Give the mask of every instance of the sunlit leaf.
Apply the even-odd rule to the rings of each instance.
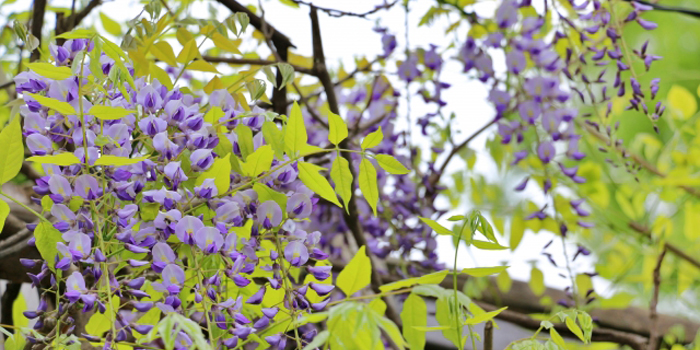
[[[338,275],[337,280],[337,287],[344,292],[346,296],[352,296],[353,294],[369,285],[371,280],[371,270],[372,272],[371,262],[368,256],[366,255],[365,246],[362,246],[355,255],[345,267]]]
[[[67,166],[81,163],[81,160],[74,155],[73,153],[69,152],[63,152],[63,153],[45,156],[33,156],[26,159],[26,160],[41,164],[52,164],[62,166]]]
[[[467,268],[463,269],[461,272],[474,277],[483,277],[491,275],[498,274],[506,270],[510,266],[495,266],[493,267],[487,267]]]
[[[24,157],[24,146],[22,140],[22,133],[20,127],[20,117],[16,117],[0,131],[0,144],[5,149],[0,152],[0,185],[4,184],[15,177],[21,169]]]
[[[359,182],[359,187],[363,195],[372,209],[375,216],[377,215],[377,207],[379,200],[379,195],[377,181],[377,175],[376,170],[370,161],[366,159],[362,159],[358,176]]]

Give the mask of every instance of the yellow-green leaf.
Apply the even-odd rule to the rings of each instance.
[[[338,115],[334,113],[330,112],[328,116],[329,128],[329,135],[328,137],[330,142],[337,145],[345,139],[348,135],[348,129],[346,124],[342,118]]]
[[[679,117],[682,119],[688,119],[696,113],[698,107],[696,97],[686,89],[682,86],[678,85],[673,85],[669,91],[667,98],[670,107],[679,113]]]
[[[121,34],[121,25],[117,22],[113,20],[106,15],[102,12],[100,12],[100,18],[102,22],[102,24],[105,30],[109,33],[115,36],[120,36]]]
[[[452,231],[446,228],[438,223],[434,220],[422,217],[419,217],[420,220],[426,224],[431,228],[437,233],[443,235],[452,235],[453,233]]]
[[[575,334],[578,338],[585,342],[585,339],[583,333],[581,329],[572,318],[567,317],[565,321],[565,323],[571,332]]]
[[[473,325],[485,322],[491,320],[503,311],[507,309],[507,307],[503,307],[503,308],[493,311],[480,314],[476,315],[473,316],[475,317],[468,318],[464,323],[464,325]]]
[[[415,285],[432,284],[440,284],[448,273],[448,270],[444,270],[442,271],[436,272],[419,277],[409,278],[386,284],[379,287],[380,291],[384,292],[401,289],[407,287]]]
[[[506,270],[510,266],[495,266],[493,267],[487,267],[467,268],[463,269],[461,272],[474,277],[483,277],[491,275],[498,274]]]
[[[81,163],[80,159],[76,157],[73,153],[69,152],[64,152],[59,154],[44,156],[31,156],[25,160],[35,162],[41,164],[52,164],[62,166],[67,166]]]
[[[509,248],[504,246],[503,246],[497,243],[485,241],[478,240],[474,240],[471,242],[476,248],[484,250],[504,250]]]
[[[361,144],[361,148],[364,149],[362,150],[372,148],[376,146],[381,142],[383,138],[383,134],[381,126],[375,132],[371,133],[364,138]]]
[[[95,161],[94,165],[99,166],[121,166],[135,164],[143,161],[149,158],[146,156],[136,158],[132,158],[122,157],[111,155],[103,155]]]
[[[525,229],[525,223],[523,218],[516,212],[511,221],[509,242],[511,250],[515,250],[520,243],[524,235]]]
[[[28,68],[38,74],[44,77],[54,80],[62,80],[67,79],[73,76],[73,74],[70,68],[65,66],[58,67],[52,64],[44,62],[36,62],[27,64]]]
[[[282,159],[284,152],[284,138],[282,133],[274,122],[269,121],[265,121],[262,126],[262,130],[264,138],[267,144],[271,145],[276,154],[279,159]]]
[[[177,62],[184,64],[186,64],[197,58],[201,57],[201,55],[194,39],[192,39],[184,43],[183,48],[176,58]]]
[[[187,66],[187,70],[192,70],[206,72],[215,73],[219,73],[217,69],[211,64],[203,60],[195,60]]]
[[[173,90],[173,83],[170,77],[167,72],[158,66],[154,63],[150,63],[149,70],[150,75],[152,79],[156,79],[162,84],[168,88],[168,90]],[[207,92],[211,94],[211,91]]]
[[[213,165],[206,171],[199,176],[196,181],[196,186],[201,185],[204,181],[206,179],[212,178],[220,195],[226,193],[230,186],[231,163],[230,162],[231,153],[228,153],[226,156],[216,159]]]
[[[244,175],[255,177],[262,173],[270,170],[272,159],[273,161],[274,153],[270,145],[263,145],[254,152],[247,157],[245,163],[241,164],[241,166],[244,172]]]
[[[344,203],[346,211],[348,210],[348,205],[352,197],[352,190],[353,176],[350,170],[348,161],[344,158],[340,156],[337,156],[332,165],[330,174],[332,179],[335,184],[335,190],[340,196]]]
[[[126,109],[121,107],[114,107],[102,105],[95,105],[88,110],[88,114],[92,115],[99,119],[106,120],[115,120],[120,119],[129,115],[135,113],[135,111]]]
[[[77,113],[73,106],[66,102],[61,101],[36,94],[25,92],[25,95],[31,96],[33,98],[41,105],[54,110],[64,115],[77,115]]]
[[[51,268],[54,268],[55,258],[58,253],[57,244],[62,241],[61,234],[50,222],[43,220],[36,227],[34,232],[35,244],[41,256]]]
[[[370,284],[372,267],[370,259],[366,254],[366,247],[362,245],[356,254],[338,275],[337,280],[337,286],[349,297]]]
[[[22,140],[22,135],[20,125],[19,117],[16,117],[0,131],[0,144],[5,149],[0,152],[0,185],[4,184],[15,177],[19,173],[24,159],[24,148]]]
[[[400,315],[403,325],[403,333],[404,337],[408,343],[411,350],[420,350],[424,349],[426,341],[425,333],[420,331],[414,331],[415,327],[423,327],[427,326],[427,307],[425,301],[419,296],[413,293],[411,293],[405,301]]]
[[[401,175],[408,174],[409,170],[400,162],[390,155],[384,154],[376,154],[375,158],[380,167],[386,171],[392,174]]]
[[[4,225],[8,216],[10,212],[10,208],[7,202],[3,200],[0,200],[0,233],[4,227]]]
[[[566,349],[566,345],[564,340],[554,327],[550,327],[550,337],[554,343],[563,349]]]
[[[75,39],[90,38],[95,37],[96,33],[94,30],[90,29],[73,29],[75,30],[69,32],[63,33],[55,37],[57,38],[68,39]]]
[[[253,185],[253,189],[258,195],[259,203],[263,203],[269,200],[272,200],[278,204],[283,212],[286,212],[287,196],[284,194],[276,191],[272,189],[266,185],[261,183],[256,183]]]
[[[171,46],[168,42],[164,41],[159,42],[152,45],[150,51],[157,59],[162,61],[166,63],[171,66],[176,67],[178,66],[177,59]]]
[[[238,48],[242,40],[231,40],[227,38],[221,34],[216,31],[211,38],[215,46],[220,49],[226,51],[237,54],[241,53]]]
[[[333,189],[326,178],[318,173],[320,170],[324,170],[326,169],[314,164],[301,161],[298,162],[299,175],[300,179],[307,187],[320,196],[328,201],[341,207],[341,205]]]
[[[541,270],[533,266],[530,278],[529,285],[532,291],[535,295],[539,296],[543,294],[546,288],[544,281],[544,276]]]
[[[301,110],[297,103],[295,101],[291,109],[285,132],[284,143],[290,158],[296,157],[298,151],[301,151],[303,147],[307,144],[308,138]]]
[[[362,159],[358,176],[359,180],[359,187],[363,195],[372,209],[374,216],[377,216],[377,206],[379,199],[379,194],[377,184],[377,174],[375,169],[371,162],[366,159]]]

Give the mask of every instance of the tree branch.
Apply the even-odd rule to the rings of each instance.
[[[653,272],[653,278],[654,288],[652,298],[650,304],[650,335],[648,345],[648,350],[654,350],[658,349],[660,344],[660,333],[658,327],[658,318],[657,307],[659,295],[661,280],[660,272],[663,260],[667,251],[665,247],[658,257],[656,266]]]
[[[83,9],[77,12],[73,13],[67,17],[58,17],[56,25],[56,35],[71,31],[85,18],[90,14],[90,12],[100,5],[102,4],[102,0],[91,0]]]
[[[326,13],[332,17],[342,17],[346,16],[351,17],[365,18],[381,10],[389,9],[399,2],[396,0],[390,3],[385,3],[381,5],[377,5],[374,9],[364,12],[360,13],[350,12],[331,8],[327,8],[316,6],[312,3],[300,0],[291,0],[295,3],[304,5],[309,6],[314,6],[318,10],[322,11]]]
[[[44,17],[47,3],[47,0],[34,0],[32,16],[31,32],[39,41],[41,44],[42,36],[42,30],[44,21]],[[38,60],[40,57],[39,45],[36,49],[32,51],[30,58],[31,62]]]
[[[324,89],[329,106],[330,111],[336,114],[340,114],[338,101],[334,91],[335,86],[332,82],[329,74],[326,68],[325,59],[317,10],[312,4],[310,10],[310,14],[312,29],[313,54],[314,70]],[[349,201],[347,211],[343,212],[345,222],[359,246],[363,245],[367,246],[367,242],[360,224],[356,200],[356,196],[353,194]],[[382,278],[377,268],[377,260],[368,249],[367,253],[372,260],[372,279],[371,284],[372,288],[376,293],[380,292],[379,288],[383,283]],[[401,320],[391,298],[385,297],[387,308],[386,313],[388,318],[401,327]],[[347,138],[337,146],[346,149],[350,146]],[[349,153],[343,151],[342,156],[351,164],[353,163]],[[355,176],[352,165],[349,170],[353,173],[353,179]]]
[[[700,269],[700,261],[685,252],[681,249],[672,244],[665,242],[664,245],[664,250],[668,250],[678,257],[686,261],[692,265]],[[635,222],[631,222],[627,225],[635,231],[641,234],[649,239],[653,239],[651,232],[649,228],[639,223]]]
[[[683,14],[698,18],[700,18],[700,11],[696,10],[678,7],[663,5],[643,0],[623,0],[628,2],[632,1],[649,6],[655,9],[655,10],[669,12],[674,12]]]

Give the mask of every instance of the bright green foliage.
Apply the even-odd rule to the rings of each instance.
[[[292,107],[285,131],[284,142],[286,150],[290,158],[295,157],[298,152],[306,145],[308,138],[301,110],[297,103],[295,102]]]
[[[329,131],[329,141],[334,144],[337,145],[345,139],[346,139],[348,135],[348,131],[347,126],[343,119],[338,115],[333,113],[329,113],[328,117]]]
[[[274,152],[271,146],[265,145],[260,147],[247,157],[245,163],[241,164],[244,174],[248,176],[255,177],[262,173],[270,170],[271,164],[274,156]]]
[[[467,268],[463,269],[461,272],[474,277],[483,277],[491,275],[498,274],[506,270],[510,266],[496,266],[494,267],[487,267]]]
[[[327,179],[323,176],[319,174],[319,171],[325,169],[314,164],[300,161],[298,162],[299,176],[303,183],[310,189],[323,198],[336,205],[341,206],[333,189]]]
[[[366,136],[363,140],[361,144],[361,146],[363,150],[372,148],[378,145],[382,142],[383,137],[383,133],[381,127],[380,127],[375,131]]]
[[[0,185],[4,184],[15,177],[20,171],[24,157],[24,150],[20,125],[19,118],[15,118],[6,126],[0,132],[0,145],[3,145],[4,151],[0,153]]]
[[[425,333],[421,331],[417,331],[414,327],[422,327],[427,326],[427,307],[425,301],[418,295],[411,293],[404,303],[401,314],[401,318],[403,325],[403,335],[412,350],[420,350],[424,349],[426,338]]]
[[[335,185],[335,189],[343,201],[347,212],[347,210],[349,203],[352,198],[353,176],[349,166],[349,162],[345,158],[338,156],[333,162],[330,173],[331,178]]]
[[[365,246],[362,246],[358,251],[353,258],[338,275],[337,280],[337,287],[341,289],[345,294],[347,296],[351,296],[368,285],[369,285],[371,280],[371,263],[370,258],[366,255]]]
[[[37,249],[43,258],[52,269],[55,263],[55,258],[58,253],[57,246],[57,242],[62,242],[61,233],[53,227],[51,223],[47,221],[41,221],[37,226],[34,232],[34,235]]]
[[[62,166],[67,166],[75,164],[80,164],[81,162],[73,153],[67,152],[45,156],[33,156],[26,159],[28,161],[29,161],[41,164],[52,164]]]
[[[360,189],[363,195],[372,209],[375,216],[377,215],[377,207],[379,200],[379,194],[377,184],[377,175],[376,170],[370,161],[366,159],[362,159],[359,170],[358,179]]]
[[[91,107],[87,114],[93,115],[97,118],[104,120],[113,120],[120,119],[129,115],[135,113],[135,111],[131,111],[120,107],[113,107],[100,105],[96,105]]]
[[[95,161],[94,165],[115,166],[119,166],[135,164],[148,159],[147,156],[135,158],[131,158],[121,157],[110,155],[103,155]]]
[[[223,157],[215,160],[211,167],[197,178],[196,185],[200,185],[207,179],[213,179],[217,189],[220,194],[226,193],[229,189],[231,181],[230,177],[231,169],[231,164],[229,159],[231,155],[230,153]]]
[[[399,175],[409,174],[409,170],[402,164],[391,155],[381,154],[376,154],[375,158],[380,167],[389,173]]]

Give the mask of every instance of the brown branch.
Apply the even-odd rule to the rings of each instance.
[[[247,14],[250,20],[250,25],[263,33],[263,27],[266,26],[269,33],[271,33],[271,39],[273,43],[290,48],[297,48],[291,42],[288,37],[277,30],[272,26],[254,13],[246,7],[234,0],[216,0],[221,4],[227,8],[232,12],[242,12]],[[277,51],[281,51],[279,46]]]
[[[40,54],[39,47],[41,46],[42,34],[42,30],[43,26],[47,0],[34,0],[32,16],[31,32],[39,41],[40,45],[36,49],[31,52],[30,61],[35,61],[40,58]]]
[[[335,94],[334,85],[326,68],[325,59],[317,10],[313,5],[311,5],[310,14],[312,29],[313,56],[314,68],[320,81],[323,86],[329,106],[330,111],[336,114],[340,114],[338,101]],[[367,242],[360,224],[356,200],[356,196],[353,194],[348,203],[347,208],[349,210],[343,212],[344,220],[351,232],[358,246],[367,246]],[[372,278],[371,285],[373,290],[378,293],[381,292],[379,288],[383,283],[382,278],[377,268],[377,260],[368,249],[368,254],[372,260]],[[401,321],[398,313],[390,297],[384,297],[387,307],[386,313],[388,318],[401,328]],[[349,152],[341,152],[342,156],[347,160],[349,164],[353,163]],[[341,148],[348,149],[349,143],[347,138],[338,145]],[[356,177],[351,165],[350,170],[354,178]]]
[[[59,35],[63,33],[68,32],[72,30],[97,7],[102,4],[102,0],[91,0],[83,9],[77,12],[73,13],[67,17],[57,17],[56,30],[56,35]]]
[[[650,302],[650,335],[648,345],[648,350],[655,350],[659,348],[661,338],[659,329],[658,328],[658,316],[657,307],[660,289],[661,279],[661,275],[660,270],[667,250],[664,248],[657,259],[657,263],[653,271],[653,280],[654,288],[652,298]]]
[[[610,329],[602,328],[594,328],[592,332],[592,336],[591,340],[595,342],[611,342],[619,344],[626,345],[635,350],[643,350],[646,343],[646,338],[636,334],[628,333]],[[541,322],[525,314],[507,309],[498,314],[496,317],[505,321],[513,323],[522,327],[535,330],[540,328]],[[564,323],[557,323],[553,326],[560,334],[568,337],[577,338]],[[496,306],[481,302],[477,302],[485,311],[493,311],[499,309]]]
[[[225,63],[233,65],[241,65],[264,66],[273,65],[277,63],[277,61],[264,60],[260,59],[247,59],[241,58],[225,57],[203,56],[204,60],[211,63]],[[316,74],[312,69],[295,65],[290,64],[295,71],[299,73],[315,76]]]
[[[373,9],[365,12],[359,13],[345,11],[331,8],[327,8],[316,6],[312,3],[299,0],[291,0],[295,3],[314,7],[318,10],[322,11],[326,13],[332,17],[342,17],[346,16],[351,17],[365,18],[381,10],[389,9],[399,2],[397,0],[390,3],[385,3],[382,5],[378,5]]]
[[[484,328],[483,350],[493,350],[493,323],[490,319],[485,325]]]
[[[700,269],[700,261],[695,258],[674,245],[666,242],[664,244],[664,249],[669,251],[678,257],[686,261],[692,265]],[[649,228],[639,223],[635,222],[631,222],[627,225],[635,231],[641,234],[649,239],[653,239],[651,232]]]

